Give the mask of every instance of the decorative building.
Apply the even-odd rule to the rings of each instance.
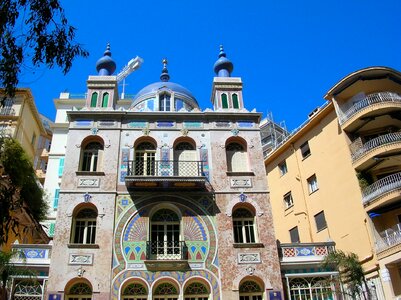
[[[49,299],[237,299],[245,300],[282,299],[283,295],[276,241],[266,181],[259,125],[262,114],[245,110],[241,78],[231,76],[233,65],[227,58],[222,46],[214,70],[218,76],[213,79],[211,100],[214,109],[201,110],[194,95],[181,85],[171,82],[166,60],[164,60],[160,81],[150,84],[137,93],[133,100],[119,99],[116,76],[112,75],[116,68],[109,47],[96,65],[98,75],[88,77],[86,99],[69,99],[69,94],[64,94],[56,101],[57,113],[45,187],[55,192],[57,216],[47,292]]]
[[[315,279],[333,276],[325,270],[319,269],[319,260],[317,248],[322,246],[329,247],[333,240],[337,249],[357,254],[364,268],[365,274],[371,294],[377,299],[398,299],[401,295],[401,247],[401,202],[400,191],[401,125],[401,72],[385,67],[369,67],[355,72],[345,77],[332,88],[325,97],[329,102],[312,113],[306,123],[269,154],[265,161],[277,239],[280,241],[280,250],[282,274],[289,299],[301,299],[305,295],[321,288]],[[360,292],[366,294],[366,290]]]

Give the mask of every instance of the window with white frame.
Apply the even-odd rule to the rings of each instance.
[[[151,175],[155,175],[156,167],[155,157],[156,153],[156,145],[150,142],[145,141],[139,144],[135,147],[135,151],[134,172],[135,175],[143,175],[147,176]]]
[[[259,284],[252,280],[247,280],[240,284],[239,290],[240,300],[262,300],[263,298],[263,291]]]
[[[294,205],[293,198],[291,192],[286,193],[283,197],[284,205],[286,209],[292,207]]]
[[[159,111],[170,111],[171,109],[171,98],[170,94],[164,92],[164,93],[159,94]]]
[[[285,160],[283,161],[282,162],[278,164],[278,167],[280,172],[280,176],[282,176],[288,172],[286,161]]]
[[[81,165],[81,171],[94,172],[99,171],[100,162],[104,147],[102,146],[104,145],[99,142],[89,142],[83,149]]]
[[[318,190],[318,187],[316,175],[315,174],[313,175],[307,179],[308,186],[309,192],[310,194]]]
[[[231,142],[226,146],[226,150],[227,168],[228,172],[247,172],[248,170],[248,160],[246,147],[245,147],[241,144],[237,142]]]
[[[257,237],[255,225],[255,215],[251,211],[243,207],[235,209],[232,215],[233,220],[234,240],[235,243],[257,243]]]
[[[73,219],[73,227],[72,231],[71,242],[75,244],[95,244],[96,230],[96,225],[97,213],[95,209],[91,208],[81,208],[76,214]]]

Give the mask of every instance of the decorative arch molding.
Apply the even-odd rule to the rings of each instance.
[[[137,283],[141,284],[146,287],[149,295],[149,291],[151,291],[151,287],[149,283],[141,277],[137,276],[134,276],[126,278],[121,282],[121,284],[119,287],[119,294],[121,297],[122,293],[127,286],[132,283]]]
[[[81,277],[75,277],[71,279],[66,283],[64,290],[64,293],[67,294],[68,294],[70,290],[75,284],[80,283],[84,283],[88,285],[91,289],[93,292],[93,286],[89,280],[85,278]]]
[[[187,136],[183,136],[175,139],[173,143],[173,148],[175,149],[178,144],[185,142],[191,144],[196,150],[197,146],[196,141],[192,138]]]
[[[159,285],[165,283],[169,283],[173,285],[177,290],[179,292],[176,294],[180,295],[182,291],[182,287],[179,282],[178,279],[170,276],[166,276],[164,273],[162,276],[158,278],[151,284],[151,290],[153,295],[155,290],[158,286]]]
[[[138,138],[134,141],[134,143],[133,144],[135,149],[139,144],[140,144],[144,142],[148,142],[154,145],[155,148],[157,148],[157,142],[153,137],[149,136],[142,136]]]
[[[225,146],[225,149],[229,144],[233,143],[237,143],[243,146],[245,151],[248,149],[248,143],[245,139],[241,137],[236,135],[228,138],[227,139],[224,146]]]
[[[213,288],[211,284],[207,279],[206,281],[203,277],[197,276],[193,276],[195,277],[190,277],[183,282],[182,287],[183,293],[185,293],[185,291],[188,286],[189,285],[194,282],[199,282],[207,286],[209,293],[211,294],[213,290]]]
[[[257,202],[252,199],[247,198],[246,201],[242,202],[240,199],[240,197],[236,198],[238,199],[232,199],[228,204],[227,209],[225,214],[229,217],[233,216],[232,215],[233,210],[236,205],[247,203],[251,205],[252,205],[256,212],[256,215],[260,217],[261,216],[265,213],[264,212],[260,207]]]
[[[248,280],[257,282],[261,287],[262,290],[271,289],[272,287],[270,282],[268,278],[266,278],[263,281],[264,275],[258,270],[253,269],[252,275],[249,275],[249,271],[246,270],[249,268],[246,268],[235,277],[232,283],[232,290],[237,291],[239,291],[239,286],[240,288],[241,283]]]

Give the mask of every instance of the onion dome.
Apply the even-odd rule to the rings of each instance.
[[[110,44],[107,44],[107,47],[105,53],[104,51],[104,56],[99,59],[96,64],[96,70],[98,71],[98,75],[101,76],[109,76],[113,74],[116,69],[116,64],[112,58],[111,59]]]
[[[231,73],[233,70],[233,65],[231,61],[226,58],[226,53],[225,53],[222,45],[220,45],[220,49],[219,58],[215,63],[214,66],[214,70],[217,75],[217,77],[230,77]]]
[[[199,109],[197,101],[190,91],[184,87],[174,82],[169,82],[170,76],[167,69],[167,60],[163,58],[163,68],[160,77],[160,81],[148,85],[139,91],[134,98],[131,108],[135,110],[144,111],[148,110],[153,111],[179,111],[181,110],[190,111],[196,108]]]

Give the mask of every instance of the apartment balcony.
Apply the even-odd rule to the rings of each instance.
[[[137,190],[160,189],[199,190],[207,188],[208,181],[205,175],[202,161],[158,161],[154,160],[150,161],[136,160],[128,162],[127,174],[125,178],[125,181],[128,188]]]
[[[0,109],[0,116],[15,116],[16,112],[14,108],[10,106],[6,106],[1,108]]]
[[[371,210],[379,207],[385,205],[390,204],[400,199],[401,185],[401,171],[400,173],[396,173],[383,178],[368,186],[362,190],[362,198],[363,204],[367,210]]]
[[[377,238],[376,243],[376,251],[379,259],[398,252],[401,251],[401,224],[399,223],[394,226],[387,229],[379,233],[380,238]]]
[[[381,158],[385,158],[401,154],[401,132],[390,133],[384,134],[376,138],[374,138],[363,144],[362,144],[360,140],[355,141],[350,147],[351,151],[351,155],[352,161],[354,167],[357,171],[361,171],[366,169],[375,165],[377,160]]]
[[[40,154],[40,158],[43,160],[47,160],[46,161],[48,160],[49,152],[46,148],[43,148]]]
[[[188,249],[184,241],[148,241],[146,245],[146,257],[145,264],[148,270],[155,271],[165,271],[180,270],[184,270],[189,268],[188,259]]]
[[[13,244],[12,247],[12,251],[15,251],[19,253],[19,255],[15,256],[12,262],[16,265],[27,266],[40,269],[41,268],[48,269],[50,264],[51,257],[52,245],[46,244]]]
[[[369,119],[369,117],[373,117],[389,113],[395,110],[401,110],[401,96],[398,94],[390,92],[381,92],[368,95],[362,100],[357,102],[344,112],[340,112],[338,116],[339,122],[342,127],[342,129],[351,132],[358,128],[362,127]]]
[[[299,268],[303,266],[305,267],[312,264],[321,264],[325,257],[331,252],[335,250],[335,242],[326,242],[324,243],[301,243],[279,244],[279,250],[280,264],[284,267],[290,268],[290,266]]]

